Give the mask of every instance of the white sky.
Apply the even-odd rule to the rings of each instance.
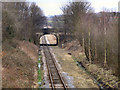
[[[62,14],[62,10],[60,8],[66,4],[70,1],[73,1],[71,0],[28,0],[31,1],[36,2],[36,3],[43,11],[46,16],[53,15],[57,15]],[[114,11],[118,11],[118,4],[119,0],[88,0],[86,1],[91,2],[91,6],[94,8],[95,12],[101,12],[99,11],[103,10],[103,8],[104,8]]]
[[[95,12],[99,12],[100,11],[104,9],[102,8],[106,8],[110,10],[117,11],[118,11],[118,4],[119,0],[87,0],[90,1],[92,6],[95,10]]]

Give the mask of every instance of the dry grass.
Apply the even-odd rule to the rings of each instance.
[[[74,84],[76,88],[97,88],[97,86],[94,82],[93,84],[93,80],[84,72],[80,69],[79,70],[79,66],[78,68],[76,64],[74,61],[71,56],[67,54],[67,52],[62,49],[58,48],[59,47],[55,47],[54,46],[53,51],[57,57],[58,60],[64,72],[67,72],[70,77],[71,75],[74,79]]]
[[[59,48],[60,47],[53,47],[53,54],[54,52],[56,56],[58,61],[59,61],[59,63],[61,66],[63,71],[68,73],[68,75],[73,77],[74,79],[73,83],[76,88],[97,88],[97,86],[90,77],[91,76],[89,76],[84,72],[80,69],[79,68],[76,64],[72,57],[71,58],[71,54],[70,56],[67,51],[64,50]],[[70,45],[67,45],[67,50],[68,48],[70,52],[70,50],[74,51],[77,49],[72,50],[74,49],[70,48],[69,49]],[[51,41],[55,41],[54,40],[47,37],[49,42]],[[52,36],[51,37],[52,39]]]
[[[82,63],[87,70],[88,71],[92,73],[93,75],[98,76],[96,77],[100,79],[100,77],[103,81],[105,83],[111,86],[112,85],[116,87],[117,88],[118,87],[116,83],[114,82],[118,81],[118,77],[116,77],[115,74],[114,76],[112,72],[113,72],[111,69],[107,70],[100,66],[101,65],[95,64],[91,64],[86,60],[86,56],[85,55],[83,51],[82,53],[82,47],[80,46],[79,45],[79,44],[76,43],[75,45],[75,41],[71,41],[73,42],[67,43],[64,45],[65,47],[64,46],[65,50],[66,50],[72,53],[72,56],[76,57],[78,61],[82,62]],[[79,46],[76,50],[72,50],[77,47],[75,46],[78,45]]]
[[[37,69],[37,65],[36,61],[38,60],[34,59],[34,61],[30,56],[29,54],[25,53],[25,51],[22,51],[20,47],[20,43],[23,43],[19,41],[19,43],[15,40],[10,40],[12,41],[7,41],[3,43],[3,50],[6,54],[7,55],[2,58],[2,68],[3,66],[2,74],[3,72],[2,80],[2,84],[3,88],[29,88],[35,86],[36,79],[34,74]],[[31,47],[32,45],[29,45],[26,49],[32,48]],[[36,57],[35,55],[34,57]]]

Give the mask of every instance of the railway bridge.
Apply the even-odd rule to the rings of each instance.
[[[59,32],[58,33],[51,29],[47,28],[43,28],[42,31],[43,32],[37,32],[36,35],[37,35],[39,39],[43,36],[46,35],[54,35],[56,38],[56,44],[40,44],[41,46],[45,45],[44,46],[48,45],[46,46],[57,46],[60,40],[60,35],[64,34]]]

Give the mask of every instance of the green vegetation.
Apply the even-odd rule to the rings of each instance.
[[[38,69],[38,82],[42,82],[41,71],[42,70]]]
[[[42,69],[40,65],[40,67],[38,66],[38,83],[40,83],[41,82],[42,84]],[[41,60],[38,60],[38,65],[40,64],[41,65],[42,56],[40,54],[38,58]]]

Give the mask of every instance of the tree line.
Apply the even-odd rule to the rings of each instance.
[[[88,61],[92,64],[93,63],[98,64],[105,68],[109,68],[112,69],[113,73],[116,75],[118,75],[118,17],[119,13],[110,11],[105,9],[102,11],[98,13],[95,13],[91,6],[89,2],[85,2],[81,1],[83,2],[71,2],[62,8],[63,13],[62,17],[63,22],[64,22],[62,30],[64,33],[64,39],[61,39],[65,42],[69,40],[75,40],[77,39],[83,48],[83,52],[84,51]],[[68,37],[68,34],[70,34],[72,38]],[[58,21],[57,19],[56,21]]]
[[[2,3],[2,31],[3,29],[2,33],[3,41],[10,39],[15,38],[22,40],[28,40],[32,42],[37,43],[36,34],[35,34],[36,32],[41,30],[42,27],[46,21],[46,17],[45,17],[43,12],[40,8],[40,7],[37,6],[36,3],[19,2],[6,2]]]

